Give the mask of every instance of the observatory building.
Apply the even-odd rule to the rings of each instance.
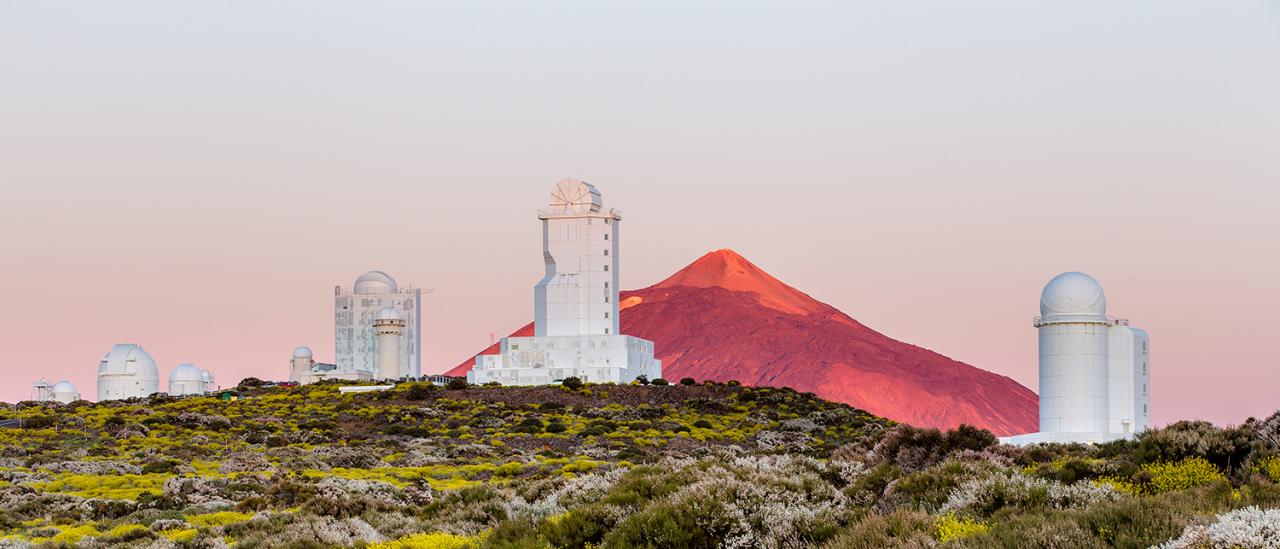
[[[368,381],[374,379],[374,373],[356,370],[339,371],[335,364],[319,363],[315,362],[310,348],[305,346],[295,348],[290,363],[290,381],[301,384],[309,384],[329,379],[336,379],[350,381]]]
[[[137,344],[117,344],[100,360],[97,376],[97,401],[120,400],[137,397],[146,397],[159,392],[159,373],[154,359]]]
[[[335,368],[331,371],[345,375],[340,379],[355,379],[362,373],[372,378],[396,379],[404,377],[417,377],[421,375],[421,298],[423,290],[415,288],[399,288],[392,277],[382,271],[370,271],[358,277],[350,291],[340,287],[335,287]],[[379,328],[374,325],[379,316],[387,308],[400,316],[400,334],[396,340],[398,349],[387,349],[387,353],[380,353],[380,343],[389,340],[379,335]],[[396,357],[396,363],[384,373],[379,354],[391,355],[393,350]]]
[[[1129,437],[1150,427],[1149,338],[1143,330],[1130,326],[1129,321],[1106,316],[1106,297],[1100,284],[1086,273],[1068,272],[1056,276],[1043,290],[1040,307],[1041,315],[1033,321],[1039,332],[1040,432],[1005,438],[1004,442],[1020,445],[1047,442],[1099,443]]]
[[[171,372],[168,382],[168,395],[175,396],[200,395],[216,390],[213,374],[206,370],[202,370],[191,364],[180,364]]]
[[[54,384],[41,380],[33,383],[33,399],[42,402],[57,401],[65,404],[80,400],[80,395],[75,385],[68,381],[64,380]]]
[[[534,289],[535,337],[502,338],[499,355],[480,355],[468,376],[468,382],[478,384],[496,382],[506,385],[543,385],[574,376],[589,382],[627,383],[642,375],[652,378],[661,377],[661,362],[654,358],[653,342],[620,334],[618,312],[621,211],[605,208],[599,190],[587,183],[567,178],[557,183],[552,191],[550,209],[538,212],[543,225],[543,251],[546,273]]]

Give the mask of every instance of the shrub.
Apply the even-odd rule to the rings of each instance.
[[[1267,477],[1273,482],[1280,483],[1280,457],[1273,456],[1260,460],[1256,468],[1257,471]]]
[[[1159,549],[1187,549],[1204,547],[1255,548],[1260,549],[1280,547],[1280,509],[1261,511],[1256,506],[1220,514],[1212,525],[1197,525],[1187,527],[1180,537],[1160,546]]]
[[[510,430],[510,431],[524,433],[535,434],[543,432],[544,424],[539,418],[526,418]]]
[[[561,385],[566,388],[572,390],[578,390],[582,388],[584,384],[580,378],[571,376],[566,378],[561,381]]]
[[[550,433],[562,433],[567,430],[567,426],[563,423],[556,421],[547,424],[545,428],[545,432]]]
[[[435,387],[433,383],[429,382],[417,383],[412,384],[405,393],[405,398],[410,401],[420,401],[429,399]]]
[[[661,378],[657,378],[653,380],[652,379],[651,384],[657,386],[666,386],[670,384],[667,379]]]
[[[935,519],[934,528],[934,537],[944,543],[990,532],[990,527],[986,524],[969,518],[958,518],[950,514],[946,514]]]
[[[580,549],[589,546],[596,546],[600,544],[606,533],[615,524],[616,518],[604,505],[588,505],[576,508],[564,514],[551,517],[538,527],[538,533],[555,547]]]
[[[647,375],[640,375],[635,378],[634,382],[639,385],[648,385],[651,383]]]
[[[367,545],[368,549],[417,549],[421,548],[444,549],[471,549],[479,547],[479,541],[475,538],[440,532],[425,534],[416,534],[392,541]]]
[[[686,386],[692,386],[697,385],[697,381],[689,377],[685,377],[680,380],[680,384]]]
[[[468,388],[469,386],[468,382],[462,378],[457,378],[450,380],[446,386],[446,389],[451,390],[463,390]]]
[[[1212,464],[1204,458],[1194,457],[1175,464],[1163,463],[1144,466],[1143,471],[1150,479],[1143,491],[1147,493],[1158,494],[1178,490],[1183,490],[1216,482],[1226,480],[1225,476]]]
[[[897,511],[887,515],[869,515],[854,523],[824,547],[828,549],[880,549],[888,547],[931,547],[936,544],[932,534],[934,527],[928,515],[919,512]]]

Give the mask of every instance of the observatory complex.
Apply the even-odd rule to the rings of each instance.
[[[367,379],[384,379],[415,378],[421,375],[421,299],[423,290],[415,288],[400,288],[392,277],[381,271],[371,271],[358,276],[350,292],[340,287],[335,288],[335,368],[331,371],[355,379],[367,375]],[[395,324],[395,331],[386,321]],[[391,331],[400,332],[392,337]]]
[[[54,385],[42,380],[33,383],[33,400],[41,402],[47,402],[54,401],[66,404],[80,400],[80,395],[75,385],[69,381],[63,380]]]
[[[204,394],[216,390],[214,376],[210,371],[200,369],[192,364],[179,364],[171,373],[168,380],[169,386],[168,394],[172,396],[183,396]]]
[[[535,336],[502,338],[499,355],[481,355],[467,376],[470,383],[480,384],[496,382],[506,385],[545,385],[571,376],[585,381],[627,383],[642,375],[652,378],[661,377],[661,362],[654,358],[653,342],[619,334],[618,282],[619,278],[621,211],[604,208],[601,194],[593,185],[566,178],[556,184],[551,195],[550,209],[538,212],[543,226],[543,251],[546,273],[534,290]]]
[[[1130,326],[1129,321],[1106,316],[1106,297],[1100,284],[1086,273],[1066,272],[1052,279],[1042,292],[1040,308],[1041,314],[1034,322],[1039,331],[1040,432],[1005,438],[1004,442],[1020,445],[1054,442],[1098,443],[1129,437],[1150,427],[1149,338],[1143,330]]]

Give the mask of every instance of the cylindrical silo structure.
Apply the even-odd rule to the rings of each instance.
[[[1109,338],[1105,295],[1100,284],[1086,273],[1066,272],[1052,279],[1043,290],[1040,307],[1041,315],[1034,322],[1039,331],[1040,427],[1041,433],[1107,433],[1109,418]]]
[[[404,332],[406,324],[402,314],[392,308],[388,307],[380,310],[377,314],[373,324],[378,346],[378,378],[386,380],[391,379],[397,379],[401,378],[400,361],[400,340]]]

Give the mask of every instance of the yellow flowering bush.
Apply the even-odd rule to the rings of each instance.
[[[959,518],[950,514],[939,516],[935,521],[935,536],[939,541],[944,543],[986,533],[990,530],[989,526],[976,520],[965,518]]]

